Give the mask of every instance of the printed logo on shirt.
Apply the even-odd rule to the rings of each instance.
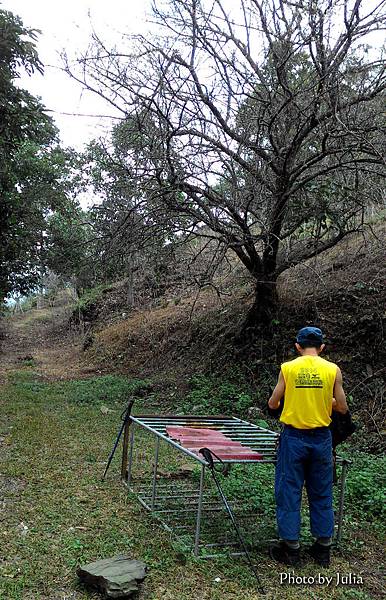
[[[302,367],[297,375],[295,379],[295,388],[310,388],[323,389],[323,382],[318,371],[311,367]]]

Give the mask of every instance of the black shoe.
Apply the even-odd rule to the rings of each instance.
[[[313,545],[306,550],[308,554],[309,554],[314,558],[315,562],[321,566],[326,567],[330,567],[330,556],[331,546],[326,546],[322,545],[316,541]]]
[[[282,541],[274,545],[269,548],[269,554],[271,558],[279,562],[289,565],[294,566],[300,564],[300,548],[294,549],[289,547],[286,543]]]

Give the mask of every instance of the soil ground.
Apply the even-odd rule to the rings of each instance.
[[[43,379],[49,381],[55,380],[80,378],[88,375],[96,370],[90,360],[85,360],[82,350],[82,346],[79,334],[68,330],[68,323],[70,312],[68,305],[62,306],[30,310],[26,312],[17,314],[2,321],[0,364],[0,382],[4,383],[7,379],[7,374],[24,366],[32,366],[36,368]]]

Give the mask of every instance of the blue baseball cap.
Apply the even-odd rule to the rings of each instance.
[[[314,327],[304,327],[298,331],[296,339],[297,343],[301,344],[306,343],[314,343],[323,344],[323,334],[320,328]]]

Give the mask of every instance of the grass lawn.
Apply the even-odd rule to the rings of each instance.
[[[119,482],[120,448],[104,483],[101,476],[120,424],[120,416],[127,385],[122,378],[106,378],[81,382],[42,383],[38,373],[34,373],[30,366],[11,375],[9,382],[0,389],[0,598],[6,600],[78,600],[101,597],[79,586],[76,575],[76,567],[87,562],[121,553],[143,560],[148,564],[148,574],[140,594],[142,599],[163,600],[252,600],[260,597],[253,577],[243,559],[196,560],[188,553],[183,553],[173,538],[150,517]],[[341,549],[335,552],[331,568],[323,571],[310,561],[297,569],[295,575],[317,577],[319,572],[334,578],[330,585],[280,585],[280,573],[292,570],[275,564],[263,553],[257,556],[261,575],[269,598],[302,599],[319,599],[328,598],[365,600],[382,597],[382,574],[380,561],[382,556],[382,532],[377,520],[372,516],[370,527],[364,514],[360,519],[351,511],[346,520],[345,539]],[[335,585],[337,573],[354,573],[363,578],[363,585]],[[151,462],[152,448],[148,450],[143,444],[143,461]],[[135,406],[138,412],[147,408],[143,400]],[[101,405],[107,405],[112,412],[106,412]]]

